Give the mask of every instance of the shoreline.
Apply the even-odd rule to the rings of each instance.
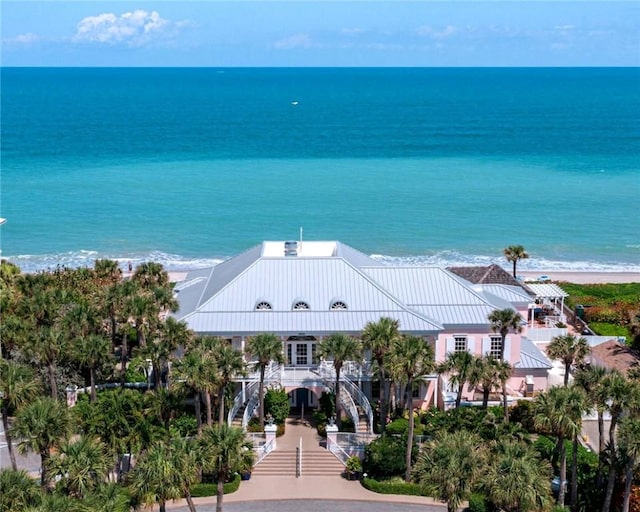
[[[529,270],[518,272],[518,275],[524,278],[536,278],[542,275],[546,275],[550,277],[550,282],[569,282],[579,284],[602,284],[609,283],[613,284],[630,283],[640,283],[640,272],[625,272],[569,271],[559,270],[557,271],[543,270],[536,271]],[[179,282],[186,278],[188,271],[169,271],[169,277],[171,282]],[[124,275],[129,274],[125,271]]]
[[[550,270],[542,270],[536,271],[528,270],[526,271],[517,271],[518,275],[524,278],[536,278],[540,276],[545,275],[549,277],[551,282],[569,282],[579,284],[602,284],[609,283],[613,284],[628,283],[640,283],[640,272],[624,272],[614,271],[610,272],[602,271],[568,271],[560,270],[556,271]]]

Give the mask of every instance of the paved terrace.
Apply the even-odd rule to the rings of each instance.
[[[446,505],[427,497],[378,494],[367,490],[357,481],[349,481],[341,476],[304,476],[304,466],[302,477],[254,476],[249,480],[242,482],[238,491],[224,497],[224,510],[234,512],[382,512],[388,511],[409,512],[441,512],[446,509]],[[315,429],[305,420],[288,418],[285,435],[277,440],[277,450],[295,450],[301,437],[304,450],[324,451],[324,440],[318,436]],[[198,511],[207,512],[215,510],[215,496],[193,499]],[[175,512],[188,512],[185,501],[166,505]]]

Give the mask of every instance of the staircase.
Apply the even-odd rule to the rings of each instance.
[[[315,477],[330,476],[340,476],[344,471],[344,466],[330,452],[321,449],[303,451],[301,476],[311,476]],[[253,471],[253,477],[286,476],[296,478],[296,450],[275,450],[265,457],[262,462],[255,467]]]

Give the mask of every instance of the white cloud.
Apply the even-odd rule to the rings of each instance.
[[[185,21],[176,23],[162,18],[157,11],[147,11],[139,9],[134,11],[123,13],[119,16],[113,13],[103,13],[96,16],[90,16],[83,19],[78,23],[76,33],[72,40],[76,42],[90,42],[110,44],[125,44],[129,46],[142,46],[153,41],[169,38],[175,35],[185,25]]]
[[[575,27],[572,25],[558,25],[554,27],[557,30],[562,31],[566,31],[571,30]]]
[[[459,32],[458,28],[452,25],[448,25],[444,28],[440,29],[435,28],[428,25],[426,25],[416,28],[416,32],[419,36],[428,37],[436,40],[440,39],[444,39],[452,36]]]
[[[10,38],[4,38],[2,43],[9,44],[18,45],[22,45],[26,46],[34,44],[40,42],[41,38],[37,34],[29,32],[29,33],[20,34],[14,37]]]
[[[343,28],[341,31],[342,34],[347,35],[356,35],[361,34],[365,32],[365,30],[361,28]]]
[[[277,41],[272,45],[277,49],[283,49],[306,48],[310,48],[313,44],[312,40],[309,34],[303,33],[298,33],[286,38]]]

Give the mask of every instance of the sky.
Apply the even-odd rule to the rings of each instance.
[[[193,1],[144,0],[134,1],[60,1],[1,0],[1,66],[190,66],[194,67],[321,66],[640,66],[640,2],[632,1],[457,1],[375,1],[235,0],[231,2],[209,0]]]

